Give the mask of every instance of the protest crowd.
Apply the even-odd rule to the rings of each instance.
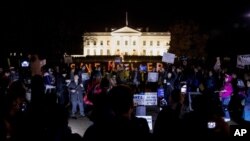
[[[230,131],[229,122],[233,121],[240,125],[249,125],[250,119],[250,71],[246,68],[234,68],[223,66],[223,62],[218,57],[213,66],[185,61],[180,63],[166,64],[159,69],[153,68],[150,72],[142,64],[132,68],[128,68],[120,64],[118,68],[113,68],[107,71],[105,66],[101,66],[93,67],[91,72],[87,70],[86,66],[76,67],[66,67],[41,65],[39,58],[35,54],[31,60],[31,73],[29,77],[24,77],[19,74],[18,68],[1,69],[0,88],[0,141],[6,141],[27,140],[72,141],[121,140],[158,140],[172,137],[176,139],[182,136],[193,138],[198,136],[209,137],[229,137]],[[143,95],[148,92],[153,92],[157,94],[157,100],[158,114],[151,130],[144,118],[137,117],[137,105],[134,101],[134,95]],[[69,117],[77,120],[79,118],[89,118],[93,123],[82,136],[72,132],[68,124]]]

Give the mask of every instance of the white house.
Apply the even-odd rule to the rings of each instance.
[[[92,56],[99,55],[97,56],[108,55],[119,55],[121,56],[126,55],[149,56],[162,56],[164,52],[168,52],[171,34],[170,36],[170,32],[141,32],[140,29],[136,30],[131,28],[127,26],[126,26],[119,29],[111,31],[112,32],[94,32],[84,33],[83,38],[83,55],[80,56]]]

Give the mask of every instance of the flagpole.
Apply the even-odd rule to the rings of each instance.
[[[126,26],[128,26],[128,15],[126,11]]]

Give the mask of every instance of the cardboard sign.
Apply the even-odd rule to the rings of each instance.
[[[158,78],[159,74],[156,72],[149,72],[148,75],[148,80],[146,81],[151,82],[158,82]]]
[[[168,63],[173,64],[175,59],[175,54],[169,53],[164,52],[162,59],[162,62],[164,62]]]
[[[238,55],[237,58],[237,66],[241,66],[250,65],[250,55]]]

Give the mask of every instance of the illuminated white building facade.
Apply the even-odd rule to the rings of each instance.
[[[85,33],[83,36],[83,56],[92,56],[121,55],[119,56],[127,55],[150,56],[162,56],[164,52],[168,52],[170,40],[170,36],[171,36],[169,32],[141,32],[140,30],[136,30],[131,28],[127,26],[124,27],[116,30],[114,30],[111,32],[95,32]]]

